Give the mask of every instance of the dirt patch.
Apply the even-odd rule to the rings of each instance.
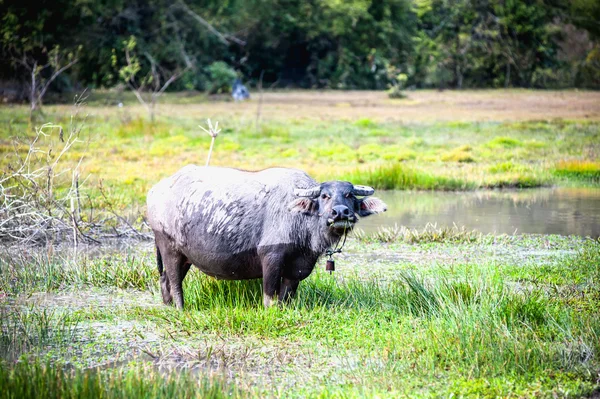
[[[563,119],[577,119],[600,120],[600,92],[504,90],[490,91],[438,91],[424,90],[407,93],[409,98],[401,100],[390,100],[385,92],[377,91],[292,91],[272,92],[263,94],[262,117],[266,119],[282,120],[299,119],[335,120],[368,118],[376,121],[419,122],[446,121],[509,121]],[[235,117],[254,121],[258,99],[255,95],[250,102],[236,104],[220,101],[197,104],[175,105],[169,104],[161,105],[160,112],[166,115],[186,115],[192,117],[200,115],[218,115]]]

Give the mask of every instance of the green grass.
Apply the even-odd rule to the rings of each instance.
[[[487,144],[489,147],[494,148],[513,148],[522,146],[522,142],[517,139],[509,137],[501,136],[500,136],[493,139],[489,142]]]
[[[0,363],[0,397],[29,399],[40,398],[121,398],[125,399],[134,398],[164,398],[168,397],[207,398],[213,399],[242,397],[241,393],[231,385],[215,379],[199,378],[192,372],[184,370],[178,373],[163,375],[152,365],[144,364],[138,365],[126,370],[74,370],[69,367],[53,364],[41,364],[35,361],[31,363],[24,361],[12,368]]]
[[[22,353],[35,352],[37,348],[52,346],[66,346],[73,340],[76,334],[77,319],[67,314],[58,314],[54,309],[38,309],[34,307],[23,309],[10,309],[2,307],[0,311],[0,355],[3,360],[13,361],[18,359]]]
[[[151,398],[189,382],[188,368],[199,374],[194,386],[202,392],[225,391],[233,396],[346,397],[379,396],[446,397],[451,395],[569,397],[589,396],[596,386],[595,373],[600,365],[600,307],[599,242],[572,237],[544,236],[492,236],[456,229],[438,229],[432,226],[422,231],[402,231],[350,240],[333,277],[318,268],[300,287],[297,298],[286,307],[263,309],[260,281],[219,281],[192,270],[184,282],[186,309],[181,312],[161,304],[152,250],[134,249],[124,254],[70,257],[63,255],[4,256],[0,268],[0,292],[4,293],[2,330],[3,359],[21,359],[17,365],[5,363],[0,373],[1,384],[16,398],[46,389],[60,392],[97,392],[135,389]],[[420,264],[398,260],[397,255],[414,253]],[[20,381],[33,380],[31,391],[21,391]],[[245,374],[262,376],[245,380]],[[83,371],[94,366],[98,371]]]
[[[561,161],[555,166],[554,175],[564,178],[576,180],[581,180],[595,182],[600,182],[600,162],[575,160],[577,161]]]
[[[402,164],[392,164],[384,165],[371,169],[357,169],[344,175],[337,177],[341,180],[345,180],[355,182],[359,182],[377,188],[386,190],[397,189],[414,189],[437,190],[462,190],[474,188],[475,185],[464,179],[435,176],[431,174],[412,169]]]
[[[53,291],[65,285],[77,287],[87,286],[145,290],[151,289],[155,284],[155,269],[149,266],[152,262],[152,255],[145,254],[141,255],[137,254],[106,256],[99,259],[91,259],[86,257],[75,259],[69,257],[51,256],[42,252],[35,252],[26,254],[14,254],[9,258],[0,256],[0,292],[15,293],[28,290]],[[31,265],[35,265],[34,270],[30,269]]]

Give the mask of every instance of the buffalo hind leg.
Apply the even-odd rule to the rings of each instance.
[[[168,305],[174,303],[177,308],[183,308],[184,301],[183,297],[182,282],[190,268],[191,264],[188,262],[186,257],[175,250],[171,249],[168,244],[164,245],[164,240],[157,240],[157,260],[160,278],[161,291],[164,303]]]
[[[160,280],[161,292],[163,300],[163,302],[167,305],[171,305],[172,303],[172,298],[170,284],[169,280],[166,273],[164,271],[160,276]]]
[[[156,248],[157,264],[159,275],[159,280],[161,289],[161,293],[163,298],[163,302],[168,305],[172,305],[172,298],[170,284],[168,277],[164,270],[164,266],[161,252],[158,245],[158,239],[156,242]]]
[[[190,264],[185,257],[180,254],[175,254],[167,261],[165,261],[165,270],[170,290],[170,294],[174,303],[177,308],[182,309],[184,304],[182,282],[190,268]]]

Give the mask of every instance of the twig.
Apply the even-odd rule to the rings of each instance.
[[[216,138],[220,132],[221,130],[218,129],[218,122],[217,121],[213,129],[213,127],[210,119],[207,119],[207,123],[209,128],[208,130],[203,127],[204,126],[199,125],[199,127],[212,137],[211,142],[211,143],[208,154],[206,164],[205,166],[208,167],[210,162],[212,152]]]
[[[78,234],[78,228],[77,223],[75,219],[75,213],[74,200],[75,199],[71,198],[71,217],[73,225],[73,242],[74,248],[78,248],[78,242],[77,238]]]
[[[119,220],[125,224],[134,235],[140,238],[148,239],[152,239],[153,237],[149,235],[141,233],[139,230],[134,227],[122,216],[117,213],[114,209],[112,202],[108,199],[101,184],[99,189],[102,196],[108,206],[108,210]],[[113,225],[113,231],[118,232]],[[117,236],[123,236],[121,234]]]
[[[42,101],[42,99],[53,81],[63,72],[78,62],[79,58],[75,58],[60,69],[56,70],[46,82],[42,89],[40,91],[38,96],[37,97],[37,102],[39,105]]]

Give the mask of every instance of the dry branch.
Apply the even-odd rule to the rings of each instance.
[[[183,0],[179,0],[177,3],[183,11],[184,11],[213,34],[225,45],[229,45],[229,41],[235,42],[237,44],[241,46],[245,46],[246,42],[242,40],[231,35],[223,35],[216,29],[207,21],[199,15],[189,8],[189,7]]]
[[[36,136],[27,143],[15,141],[14,152],[7,170],[0,173],[0,243],[4,245],[24,245],[66,241],[76,245],[81,242],[98,243],[107,238],[124,237],[140,239],[150,239],[150,235],[143,233],[115,211],[113,206],[102,190],[101,194],[109,210],[95,210],[89,195],[84,192],[88,199],[88,207],[84,209],[81,200],[86,180],[81,181],[80,172],[84,156],[79,157],[75,164],[68,165],[64,155],[75,146],[86,144],[79,136],[83,125],[75,114],[67,132],[59,125],[48,123],[36,129]],[[55,151],[51,138],[58,135],[60,150]],[[70,172],[70,184],[62,177]],[[49,141],[48,148],[42,147]]]
[[[178,68],[174,71],[165,71],[147,51],[143,54],[150,64],[150,72],[138,82],[135,78],[139,71],[139,61],[137,56],[130,54],[130,48],[135,49],[135,43],[125,46],[125,57],[127,66],[121,71],[130,71],[123,74],[125,82],[129,88],[134,94],[139,102],[145,107],[152,121],[154,121],[156,107],[158,99],[168,88],[173,83],[194,66],[180,42],[180,48],[183,58],[186,64],[185,68]],[[150,101],[144,99],[143,93],[147,91],[150,93]]]

